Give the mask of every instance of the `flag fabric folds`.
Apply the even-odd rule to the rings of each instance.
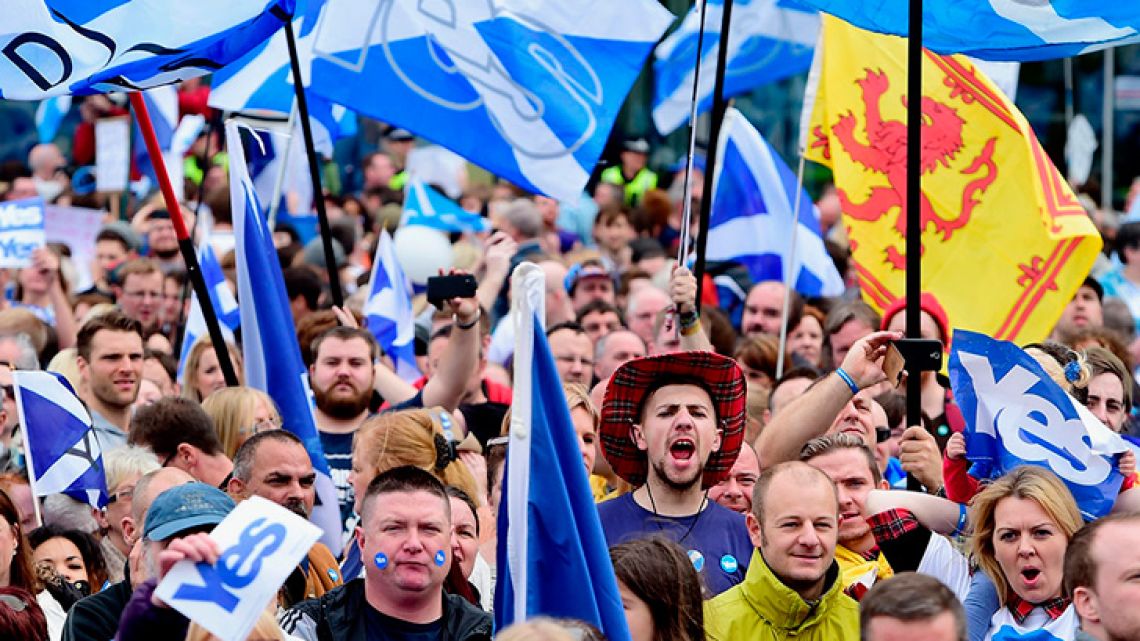
[[[37,107],[34,118],[39,143],[49,143],[53,142],[63,121],[71,107],[72,103],[71,95],[65,95],[44,99]]]
[[[44,371],[14,371],[13,384],[20,421],[23,427],[28,470],[36,496],[64,493],[95,508],[102,508],[108,500],[101,446],[92,427],[90,415],[62,375]]]
[[[798,187],[796,176],[755,128],[733,107],[726,112],[721,132],[707,247],[707,260],[737,262],[747,267],[753,282],[772,280],[792,282],[797,290],[806,296],[839,296],[844,292],[845,284],[824,246],[818,212],[807,193]],[[797,197],[799,201],[795,256],[790,250]],[[785,278],[785,274],[795,274],[794,278]]]
[[[236,245],[235,250],[243,344],[244,373],[247,385],[265,392],[275,401],[283,420],[283,428],[297,435],[305,445],[317,475],[316,486],[317,502],[310,519],[323,530],[322,542],[332,550],[339,550],[343,544],[338,501],[316,427],[307,373],[300,355],[292,315],[271,233],[263,217],[248,174],[238,126],[230,121],[226,126],[226,140],[230,163],[230,188]]]
[[[954,396],[966,421],[967,458],[973,463],[969,474],[980,480],[994,479],[1020,465],[1037,465],[1051,469],[1066,483],[1086,519],[1090,521],[1111,511],[1123,480],[1116,466],[1117,455],[1128,450],[1127,444],[1056,383],[1035,360],[1015,344],[965,330],[955,330],[949,369]]]
[[[417,179],[411,179],[408,184],[405,197],[402,225],[421,225],[448,232],[484,232],[490,230],[490,222],[479,214],[465,211],[454,201]]]
[[[724,82],[725,97],[742,94],[758,86],[776,81],[808,70],[819,31],[819,15],[789,0],[736,0],[733,4]],[[653,69],[655,80],[653,117],[657,130],[664,135],[687,123],[689,118],[698,38],[700,34],[700,0],[696,0],[693,8],[685,17],[678,28],[655,48]],[[705,33],[702,44],[698,114],[711,109],[724,0],[706,0]]]
[[[409,284],[396,258],[393,242],[387,230],[382,230],[379,238],[369,286],[369,295],[364,307],[367,326],[385,353],[391,357],[397,373],[405,380],[413,382],[422,376],[416,364],[414,349],[414,315]]]
[[[327,0],[324,16],[317,28],[312,67],[311,91],[358,112],[408,130],[445,147],[526,190],[569,201],[576,200],[598,160],[618,112],[649,51],[671,21],[672,15],[654,0],[592,0],[538,3],[528,0],[434,3],[405,0],[371,3],[348,0]]]
[[[937,295],[954,326],[1021,343],[1044,339],[1087,274],[1102,245],[1099,234],[1063,177],[1053,165],[1022,114],[964,56],[943,56],[924,51],[922,239],[922,288]],[[852,248],[856,272],[865,300],[880,311],[905,292],[906,172],[905,112],[906,40],[872,34],[825,15],[817,92],[807,129],[806,158],[831,166]],[[978,283],[985,283],[987,305],[977,305]]]
[[[933,51],[944,54],[961,53],[987,60],[1032,61],[1068,57],[1096,50],[1140,41],[1140,6],[1133,2],[1099,3],[1086,0],[1052,0],[1028,2],[1024,0],[990,0],[983,2],[962,2],[954,0],[925,0],[923,15],[923,45]],[[879,33],[904,36],[908,33],[908,13],[903,4],[890,0],[796,0],[802,4],[836,16],[858,27]]]
[[[510,436],[498,522],[497,581],[494,609],[496,630],[538,615],[578,619],[594,624],[612,641],[629,641],[630,637],[613,569],[560,382],[542,327],[545,285],[542,270],[532,263],[522,263],[512,274],[512,311],[507,321],[515,326],[514,387]]]
[[[214,72],[246,53],[274,33],[293,12],[293,0],[198,0],[194,2],[170,2],[166,0],[117,0],[113,2],[91,2],[87,0],[5,0],[5,28],[0,40],[0,99],[31,100],[64,94],[85,95],[110,92],[140,90]]]

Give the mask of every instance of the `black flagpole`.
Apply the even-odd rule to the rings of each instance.
[[[921,255],[922,251],[921,204],[922,194],[921,190],[922,60],[923,0],[910,0],[907,60],[907,141],[906,256],[906,305],[905,314],[908,338],[920,338]],[[922,426],[921,391],[921,372],[908,372],[906,403],[907,426]],[[921,485],[913,475],[908,475],[907,485],[909,490],[921,490]]]
[[[305,92],[302,80],[294,30],[291,20],[285,20],[284,25],[290,60],[299,119],[301,124],[308,161],[313,192],[313,202],[316,207],[330,289],[331,298],[334,305],[339,307],[343,306],[343,297],[339,280],[339,274],[333,249],[331,231],[327,216],[320,176],[320,167],[314,145]]]
[[[724,0],[714,84],[712,112],[700,210],[699,231],[697,238],[696,258],[693,272],[696,279],[697,289],[695,305],[698,313],[700,312],[708,235],[713,194],[713,187],[721,126],[727,109],[727,101],[724,96],[724,82],[728,45],[728,40],[733,0]],[[685,193],[682,198],[690,198],[690,194]]]

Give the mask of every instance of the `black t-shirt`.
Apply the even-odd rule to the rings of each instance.
[[[415,624],[390,617],[378,611],[372,607],[365,607],[365,625],[368,641],[437,641],[441,639],[443,622],[442,618],[428,624]]]

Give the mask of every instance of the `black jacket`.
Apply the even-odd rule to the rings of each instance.
[[[358,578],[329,592],[317,599],[304,600],[281,615],[280,623],[285,632],[307,641],[367,641],[366,618],[365,608],[369,607],[365,599],[364,579]],[[444,594],[443,621],[444,633],[441,641],[490,641],[492,636],[492,617],[458,596]]]
[[[114,638],[118,629],[120,618],[132,594],[132,589],[128,570],[124,580],[111,586],[100,592],[77,601],[69,610],[62,633],[62,641],[109,641]]]

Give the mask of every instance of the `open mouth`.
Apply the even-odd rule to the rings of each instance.
[[[1036,568],[1027,567],[1022,569],[1020,572],[1022,578],[1026,585],[1032,586],[1037,582],[1041,574],[1041,570]]]
[[[674,459],[682,461],[689,461],[694,455],[696,450],[695,445],[690,439],[679,439],[670,446],[670,454]]]

